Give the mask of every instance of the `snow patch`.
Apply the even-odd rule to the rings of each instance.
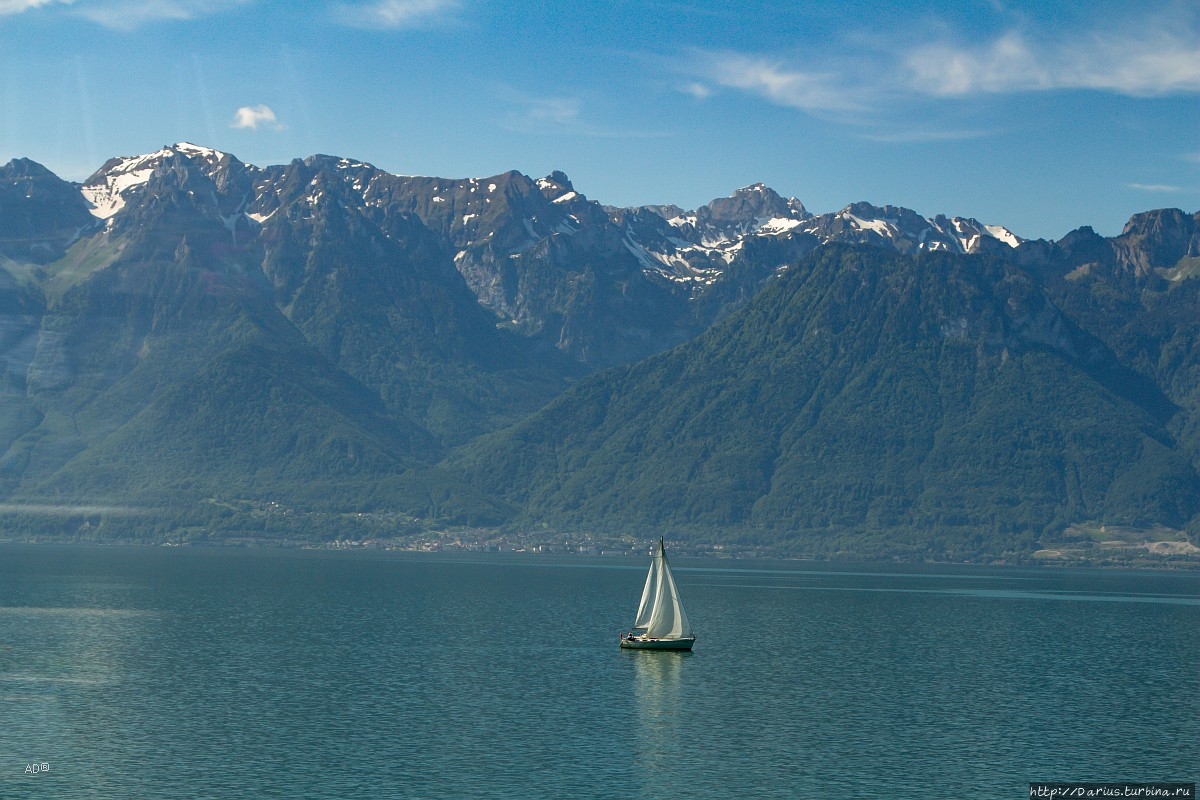
[[[86,185],[81,188],[81,192],[90,206],[89,210],[92,215],[101,219],[108,219],[121,210],[126,204],[125,194],[147,183],[154,172],[154,164],[147,165],[144,157],[125,162],[115,167],[104,176],[103,183]]]
[[[862,230],[870,230],[875,232],[882,236],[887,237],[895,227],[895,220],[877,219],[862,219],[846,211],[841,215],[852,223],[852,225]]]
[[[774,234],[786,232],[795,228],[801,224],[800,220],[788,218],[772,218],[759,224],[759,232]]]
[[[1023,240],[1004,227],[996,225],[985,225],[984,228],[988,234],[1011,247],[1016,248],[1021,244]]]
[[[103,174],[81,188],[81,192],[88,204],[90,213],[100,219],[109,219],[126,205],[128,195],[149,181],[155,170],[165,159],[177,154],[201,159],[213,165],[227,156],[224,152],[186,142],[180,142],[151,153],[121,159]]]
[[[641,264],[644,270],[656,271],[655,266],[646,249],[639,244],[627,237],[623,239],[623,244],[626,248]]]
[[[197,156],[208,162],[215,164],[224,158],[227,154],[221,151],[201,146],[186,141],[177,143],[171,147],[159,152],[165,153],[169,150],[173,150],[177,152],[191,156]]]

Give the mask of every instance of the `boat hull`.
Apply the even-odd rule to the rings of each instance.
[[[658,639],[627,637],[621,637],[620,642],[620,647],[630,649],[680,651],[690,651],[695,641],[695,637],[675,639]]]

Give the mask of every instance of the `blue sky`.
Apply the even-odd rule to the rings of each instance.
[[[1200,210],[1200,5],[1193,1],[912,0],[855,4],[652,0],[512,2],[497,0],[335,0],[305,3],[253,0],[0,0],[0,161],[26,155],[68,179],[82,180],[113,155],[134,155],[184,140],[222,149],[260,167],[320,153],[352,157],[400,174],[480,178],[514,168],[536,177],[561,168],[588,197],[613,206],[671,202],[689,209],[760,180],[821,214],[860,200],[1004,224],[1025,238],[1058,238],[1082,224],[1114,236],[1135,212],[1162,207]]]

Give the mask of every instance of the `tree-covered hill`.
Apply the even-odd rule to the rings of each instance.
[[[571,369],[496,326],[493,316],[478,305],[441,244],[417,221],[392,220],[388,232],[338,196],[342,179],[299,161],[279,174],[278,206],[259,220],[244,213],[255,173],[229,156],[174,148],[143,158],[112,161],[83,187],[106,218],[89,215],[80,190],[26,165],[16,174],[34,200],[45,194],[92,221],[68,233],[59,220],[70,213],[33,215],[53,257],[37,260],[12,247],[0,266],[0,341],[5,347],[0,472],[0,492],[13,508],[131,508],[153,536],[164,534],[214,501],[281,502],[292,508],[354,511],[409,503],[389,489],[397,475],[439,459],[447,447],[530,413],[559,391]]]
[[[1136,215],[1118,238],[1080,229],[1055,242],[1022,240],[1001,226],[862,203],[817,216],[759,183],[690,212],[669,205],[613,209],[586,199],[561,172],[537,180],[516,172],[462,180],[391,175],[362,162],[322,155],[261,169],[214,150],[182,143],[146,155],[112,158],[80,185],[21,158],[0,168],[0,537],[42,535],[151,540],[384,536],[472,524],[518,533],[635,535],[651,530],[701,544],[755,543],[779,552],[866,557],[947,558],[1024,556],[1061,540],[1093,541],[1115,527],[1198,533],[1200,445],[1200,216],[1167,209]]]
[[[526,421],[477,442],[457,454],[447,467],[519,508],[514,522],[609,532],[652,528],[703,539],[731,533],[745,541],[786,542],[798,552],[953,557],[1030,552],[1037,541],[1081,520],[1186,527],[1200,510],[1200,483],[1190,454],[1171,433],[1181,412],[1149,381],[1119,365],[1110,348],[1062,315],[1030,274],[996,258],[934,254],[908,257],[875,248],[828,247],[792,267],[748,305],[688,344],[643,362],[587,378]]]

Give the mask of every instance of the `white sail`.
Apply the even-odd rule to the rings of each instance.
[[[638,615],[638,622],[634,627],[642,627],[643,618],[645,614],[645,636],[656,639],[676,639],[692,636],[692,631],[666,558],[664,545],[661,541],[651,566]]]
[[[659,559],[655,557],[647,576],[634,624],[634,629],[644,629],[648,626],[654,610],[657,591],[658,577],[660,570],[658,569]]]

